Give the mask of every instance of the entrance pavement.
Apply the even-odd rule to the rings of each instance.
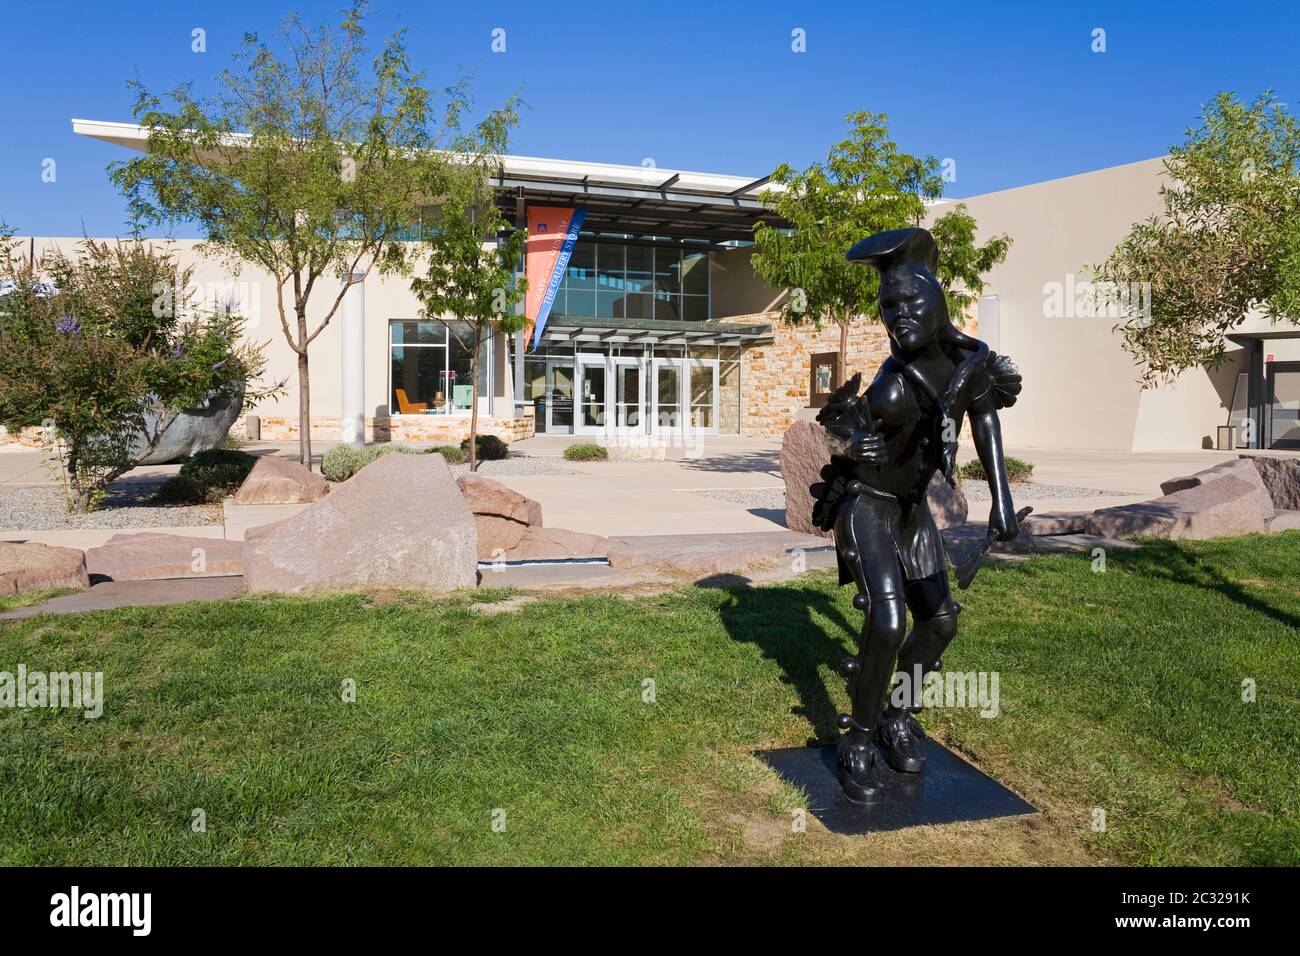
[[[562,460],[563,449],[583,438],[544,436],[513,443],[515,453],[546,460],[570,474],[520,474],[492,475],[505,485],[542,503],[546,526],[606,536],[666,534],[734,534],[782,530],[779,440],[725,436],[704,439],[698,449],[669,448],[665,461],[569,462]],[[1113,494],[1072,498],[1018,491],[1016,506],[1031,505],[1037,513],[1090,510],[1144,500],[1160,494],[1159,482],[1236,457],[1237,452],[1202,451],[1143,453],[1117,451],[1010,447],[1007,453],[1034,463],[1034,483],[1109,491]],[[85,548],[98,546],[114,533],[143,530],[241,540],[249,528],[283,519],[306,506],[236,506],[226,503],[223,524],[194,527],[41,531],[17,529],[0,530],[0,540],[25,540]],[[40,450],[0,451],[0,488],[55,482]],[[251,453],[296,456],[296,444],[262,442],[247,446]],[[139,468],[128,477],[173,474],[178,465]],[[971,520],[984,521],[987,503],[971,502]],[[965,445],[958,456],[962,462],[975,458],[973,449]],[[336,442],[313,442],[315,452],[321,454]],[[745,500],[733,501],[703,493],[732,493]]]

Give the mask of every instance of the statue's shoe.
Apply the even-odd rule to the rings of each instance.
[[[886,761],[895,770],[902,773],[921,773],[924,769],[926,760],[921,750],[921,741],[926,734],[912,715],[906,711],[890,708],[882,717],[878,726],[878,735]]]
[[[837,748],[837,760],[839,780],[847,798],[854,803],[866,804],[879,802],[883,791],[875,772],[875,749],[869,742],[864,745],[857,743],[847,734],[840,738]]]

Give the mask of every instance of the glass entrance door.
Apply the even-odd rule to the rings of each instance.
[[[645,429],[644,413],[645,397],[645,368],[643,359],[632,357],[618,357],[613,360],[613,367],[615,386],[615,397],[613,431],[629,435],[643,433]]]
[[[607,415],[607,382],[608,372],[606,355],[579,354],[577,358],[577,382],[579,390],[574,431],[578,434],[602,434],[606,431]]]
[[[1268,404],[1266,408],[1268,431],[1268,448],[1300,448],[1300,362],[1275,362],[1268,365]]]
[[[719,364],[718,360],[700,359],[691,359],[688,364],[689,376],[688,394],[689,406],[689,425],[694,434],[716,435],[718,431],[718,374]]]
[[[653,367],[651,386],[651,434],[669,434],[679,432],[683,421],[682,406],[683,379],[680,360],[663,358],[655,358],[652,363]]]
[[[574,408],[574,369],[568,364],[548,363],[546,378],[547,394],[549,398],[546,409],[546,428],[548,433],[571,434],[573,430]]]

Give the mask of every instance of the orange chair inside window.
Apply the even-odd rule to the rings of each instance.
[[[395,392],[399,408],[400,414],[425,414],[428,408],[428,404],[424,403],[410,402],[404,389],[396,387]]]

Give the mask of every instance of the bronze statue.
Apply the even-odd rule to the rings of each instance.
[[[821,529],[834,531],[842,584],[856,584],[854,606],[865,613],[857,658],[845,662],[852,698],[852,713],[839,716],[842,733],[837,750],[840,781],[848,798],[856,802],[873,802],[881,791],[874,769],[877,745],[893,770],[918,774],[925,765],[919,742],[924,734],[914,715],[920,710],[922,677],[941,668],[941,656],[955,635],[960,607],[951,598],[942,541],[928,505],[925,491],[937,470],[953,483],[958,434],[965,416],[993,495],[988,538],[1006,541],[1018,535],[1018,522],[1005,473],[998,409],[1014,404],[1022,383],[1014,363],[952,325],[941,285],[934,275],[939,252],[928,230],[913,228],[881,232],[854,245],[846,258],[875,267],[880,273],[879,310],[890,339],[891,352],[862,396],[860,372],[839,387],[818,415],[832,453],[813,513]],[[886,694],[896,673],[911,705],[884,707]],[[912,614],[912,630],[906,631],[905,606]]]

